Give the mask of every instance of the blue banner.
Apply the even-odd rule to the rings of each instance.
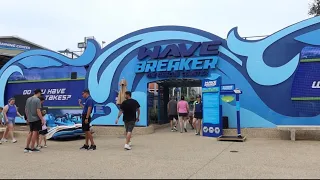
[[[292,94],[292,98],[311,97],[320,97],[320,62],[300,62],[300,63],[297,69],[293,83],[291,93]]]
[[[297,112],[300,116],[307,117],[311,117],[316,116],[320,114],[320,47],[305,47],[301,53],[301,57],[300,62],[296,71],[292,85],[291,92],[291,97],[292,103]]]
[[[85,86],[85,80],[65,80],[63,81],[37,82],[31,81],[33,82],[13,83],[7,83],[6,89],[5,100],[7,101],[8,99],[17,95],[32,95],[35,89],[41,89],[43,94],[45,98],[44,106],[52,107],[62,107],[79,106],[78,99],[82,98],[81,94]]]
[[[220,102],[220,91],[221,79],[220,77],[214,80],[206,79],[205,78],[202,82],[203,104],[203,125],[202,129],[203,133],[203,136],[214,137],[218,137],[222,135],[221,111]]]

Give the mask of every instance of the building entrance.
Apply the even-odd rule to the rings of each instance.
[[[148,99],[148,116],[152,123],[162,124],[169,123],[168,117],[167,106],[168,102],[170,101],[170,97],[174,97],[178,102],[182,96],[182,94],[189,103],[190,111],[191,113],[193,109],[193,102],[195,101],[196,95],[202,94],[201,85],[201,80],[197,79],[166,79],[164,80],[160,80],[149,83],[148,87],[152,87],[152,89],[149,88]]]

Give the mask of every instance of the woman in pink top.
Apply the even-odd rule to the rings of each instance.
[[[187,125],[189,110],[189,106],[187,100],[186,102],[184,96],[181,96],[181,100],[179,101],[177,105],[177,110],[179,115],[180,129],[181,134],[182,132],[182,126],[183,128],[182,124],[184,124],[184,131],[187,132],[186,125]]]

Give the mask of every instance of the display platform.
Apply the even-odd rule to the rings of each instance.
[[[219,141],[229,141],[240,142],[244,142],[246,140],[246,136],[221,136],[216,139]]]

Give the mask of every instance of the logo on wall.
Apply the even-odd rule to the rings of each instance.
[[[207,128],[209,127],[205,126],[203,128],[203,132],[207,133],[209,129]]]
[[[220,91],[220,87],[218,86],[221,84],[218,84],[217,80],[209,80],[207,79],[203,81],[202,84],[202,92],[216,92]]]
[[[205,81],[204,86],[207,87],[212,87],[216,86],[216,81]]]
[[[214,128],[213,127],[209,127],[209,133],[214,133]]]
[[[171,44],[164,47],[160,46],[156,46],[151,49],[144,47],[140,47],[138,54],[138,59],[141,61],[136,64],[135,73],[148,73],[148,78],[154,78],[158,77],[162,78],[171,77],[178,77],[182,75],[183,77],[206,76],[208,75],[208,70],[216,67],[217,61],[217,56],[219,53],[218,49],[221,43],[220,41],[212,41],[208,42],[196,42],[192,43],[190,47],[185,43],[175,44]],[[151,60],[144,60],[148,58]]]
[[[218,127],[215,128],[215,133],[218,134],[220,133],[220,128]]]

